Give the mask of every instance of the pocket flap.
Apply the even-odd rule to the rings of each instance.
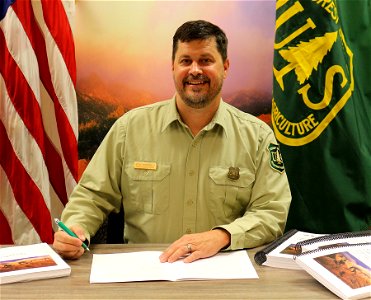
[[[249,169],[245,168],[239,168],[239,178],[235,180],[233,180],[228,177],[229,167],[211,167],[209,170],[209,177],[213,180],[215,184],[219,185],[223,185],[241,187],[248,187],[254,181],[255,177],[255,176]]]

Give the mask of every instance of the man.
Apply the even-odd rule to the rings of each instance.
[[[177,30],[173,38],[172,69],[176,92],[173,99],[134,109],[123,116],[114,124],[97,151],[72,194],[61,218],[80,238],[73,238],[62,232],[55,232],[54,248],[65,258],[78,258],[83,254],[82,241],[94,234],[111,211],[118,211],[123,203],[125,215],[125,241],[129,243],[172,243],[159,258],[163,262],[173,262],[186,255],[185,263],[214,255],[221,250],[232,250],[258,246],[271,241],[282,234],[284,228],[291,199],[288,183],[276,141],[271,130],[264,122],[225,103],[221,98],[221,89],[229,68],[229,61],[227,57],[227,38],[220,28],[206,21],[191,21],[184,24]]]

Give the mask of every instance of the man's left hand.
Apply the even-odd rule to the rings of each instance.
[[[223,248],[230,244],[230,234],[226,230],[222,229],[216,229],[209,231],[200,233],[192,234],[188,234],[183,236],[172,244],[161,254],[160,259],[161,262],[174,262],[179,259],[185,257],[184,260],[185,263],[189,263],[199,259],[209,257],[214,255],[220,251]]]

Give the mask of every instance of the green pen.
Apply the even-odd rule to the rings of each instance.
[[[54,218],[55,222],[58,226],[59,227],[69,235],[73,237],[79,238],[78,237],[78,236],[72,231],[61,221],[57,218]],[[84,243],[82,243],[82,246],[85,250],[90,251],[90,250],[86,244]]]

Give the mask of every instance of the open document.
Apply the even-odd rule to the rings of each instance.
[[[224,252],[209,258],[201,259],[191,263],[184,263],[182,259],[172,263],[161,263],[159,259],[162,251],[144,251],[127,253],[107,254],[94,254],[92,264],[90,279],[90,283],[126,282],[137,281],[150,281],[165,280],[169,281],[186,280],[204,280],[227,279],[236,279],[259,278],[245,250]]]

